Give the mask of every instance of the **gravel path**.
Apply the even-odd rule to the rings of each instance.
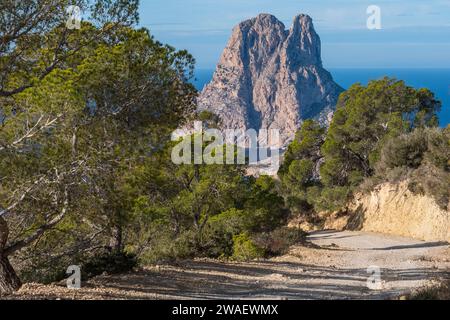
[[[450,277],[450,247],[447,243],[423,242],[404,238],[371,233],[353,232],[320,231],[311,233],[308,238],[310,246],[294,246],[288,255],[268,260],[245,263],[227,263],[211,260],[194,260],[173,265],[153,266],[129,274],[97,277],[83,284],[83,288],[79,290],[69,290],[60,285],[48,286],[27,283],[15,296],[9,297],[15,299],[246,299],[369,299],[394,298],[431,283],[435,278]],[[370,290],[367,285],[367,280],[370,275],[367,271],[368,266],[377,266],[380,271],[381,287],[377,290]]]

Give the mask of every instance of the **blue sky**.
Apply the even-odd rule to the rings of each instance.
[[[141,0],[141,25],[150,29],[152,34],[160,41],[191,52],[197,60],[197,68],[213,69],[234,26],[241,21],[255,16],[259,13],[272,13],[289,28],[293,17],[300,13],[307,13],[313,18],[315,27],[322,40],[322,56],[325,67],[332,68],[342,67],[369,68],[404,68],[419,67],[450,68],[450,0],[374,0],[370,1],[360,0],[199,0]],[[368,16],[365,11],[369,5],[377,5],[381,8],[382,30],[367,30],[366,23]]]

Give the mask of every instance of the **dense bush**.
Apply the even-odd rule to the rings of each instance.
[[[239,261],[246,261],[264,257],[264,250],[256,245],[251,238],[247,233],[243,233],[238,235],[233,236],[233,250],[232,259]]]
[[[409,134],[403,134],[387,141],[383,147],[381,153],[381,158],[376,165],[379,170],[383,170],[383,166],[385,168],[406,167],[414,169],[419,167],[422,162],[424,154],[426,151],[428,146],[427,138],[422,130],[417,130]]]
[[[254,236],[253,240],[255,245],[263,249],[265,256],[274,256],[286,254],[291,246],[303,242],[305,239],[306,233],[299,229],[289,228],[285,226],[278,228],[271,232],[267,232],[258,234]]]
[[[271,231],[258,233],[251,235],[246,232],[241,233],[233,236],[232,241],[232,253],[231,258],[240,261],[245,261],[264,257],[279,256],[288,253],[290,247],[296,244],[302,243],[305,239],[306,233],[299,229],[294,229],[283,226]]]
[[[249,229],[250,224],[250,215],[243,211],[233,208],[209,219],[207,226],[206,226],[201,239],[202,248],[205,254],[210,257],[229,257],[233,255],[234,237]]]
[[[380,160],[375,165],[375,173],[371,180],[379,182],[387,181],[394,182],[407,179],[409,182],[409,189],[413,192],[427,195],[434,198],[438,204],[444,209],[448,207],[450,196],[450,190],[449,186],[450,176],[450,131],[448,127],[445,129],[423,129],[419,128],[409,133],[392,138],[382,147]]]
[[[147,265],[157,263],[166,263],[195,257],[197,253],[195,234],[193,231],[189,230],[182,231],[175,235],[171,229],[166,226],[161,225],[157,227],[153,226],[149,226],[149,230],[153,231],[147,240],[141,244],[142,247],[136,251],[139,263],[143,265]]]

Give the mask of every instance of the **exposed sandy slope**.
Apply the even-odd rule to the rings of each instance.
[[[243,298],[258,299],[361,299],[388,298],[395,297],[427,284],[436,277],[450,277],[450,250],[449,245],[435,242],[425,242],[377,234],[358,232],[349,232],[321,231],[310,234],[309,238],[312,243],[310,247],[294,246],[289,255],[265,261],[246,263],[225,263],[208,260],[187,261],[181,264],[160,266],[150,268],[124,275],[98,277],[84,284],[81,290],[70,290],[60,286],[26,285],[13,299],[154,299],[239,299]],[[367,288],[367,266],[378,265],[382,271],[383,290],[374,291]]]
[[[408,181],[404,181],[397,184],[386,183],[378,186],[369,194],[357,195],[349,207],[349,214],[338,217],[331,215],[325,224],[325,228],[336,229],[358,230],[372,232],[378,232],[397,235],[428,241],[450,241],[450,203],[448,210],[439,207],[431,197],[425,195],[415,194],[408,190]]]

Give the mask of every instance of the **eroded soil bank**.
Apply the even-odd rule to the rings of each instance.
[[[404,181],[397,184],[386,183],[378,186],[369,194],[362,194],[356,195],[354,200],[350,203],[346,213],[336,212],[321,218],[325,221],[321,227],[326,229],[347,230],[353,230],[382,233],[402,236],[415,239],[429,241],[443,241],[450,242],[450,204],[447,210],[438,206],[433,198],[425,195],[415,194],[408,189],[408,182]]]

